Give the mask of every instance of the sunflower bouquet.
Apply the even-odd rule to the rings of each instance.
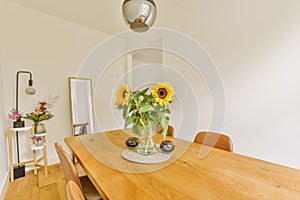
[[[146,126],[151,126],[154,131],[160,123],[163,129],[162,134],[165,138],[167,132],[169,121],[169,117],[170,111],[168,105],[172,102],[172,98],[174,94],[173,86],[170,83],[166,82],[164,83],[158,83],[148,95],[149,88],[139,91],[140,90],[132,91],[127,84],[122,84],[117,91],[115,104],[119,110],[123,110],[123,117],[125,121],[124,128],[126,128],[130,125],[132,125],[132,131],[139,136],[141,136],[142,132]]]

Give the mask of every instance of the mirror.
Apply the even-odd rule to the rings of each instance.
[[[92,90],[92,86],[91,79],[81,78],[69,77],[69,88],[70,106],[71,112],[72,132],[73,136],[87,134],[94,133],[94,124],[93,113]]]

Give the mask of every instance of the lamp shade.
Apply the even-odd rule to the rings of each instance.
[[[157,9],[155,4],[153,0],[124,0],[122,7],[122,11],[123,17],[128,26],[134,31],[139,32],[144,32],[146,31],[153,25],[156,18]]]

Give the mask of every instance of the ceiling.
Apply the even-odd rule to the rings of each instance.
[[[11,0],[20,5],[31,8],[38,11],[69,21],[80,24],[87,27],[110,34],[114,34],[128,29],[122,17],[121,8],[123,0],[41,0]],[[179,5],[184,1],[178,0],[155,0],[156,5],[158,9],[157,19],[167,13],[171,9]]]

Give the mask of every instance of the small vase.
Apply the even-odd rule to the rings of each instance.
[[[18,120],[13,122],[13,127],[16,128],[20,128],[25,126],[25,122],[20,119],[18,119]]]
[[[44,143],[43,140],[39,140],[35,142],[37,143],[34,145],[39,146],[43,146]]]
[[[150,155],[155,153],[156,151],[155,137],[156,131],[152,129],[151,125],[147,126],[145,126],[143,131],[142,132],[140,137],[139,138],[139,143],[137,147],[137,152],[141,155]]]

